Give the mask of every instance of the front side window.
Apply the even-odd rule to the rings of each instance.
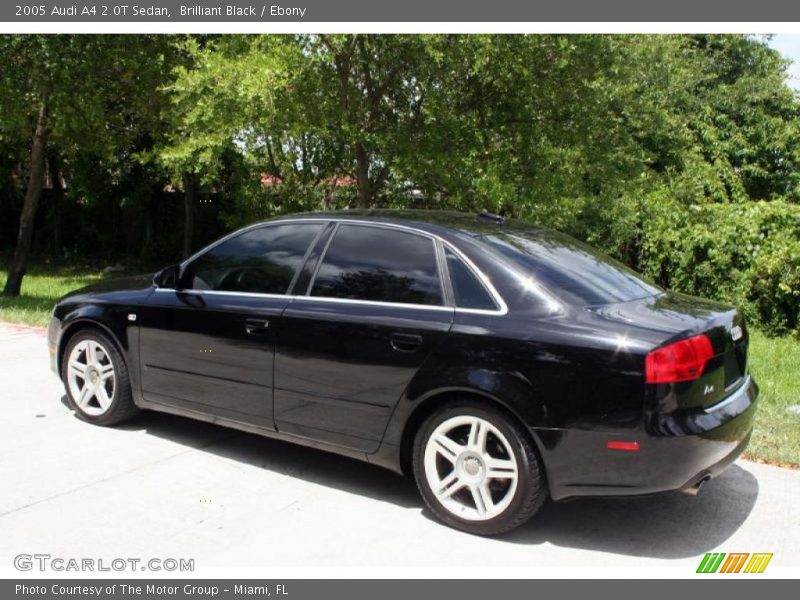
[[[203,254],[189,264],[182,279],[190,289],[275,294],[285,294],[309,247],[325,223],[289,223],[269,226],[248,231],[219,244]]]
[[[339,226],[322,261],[311,290],[311,296],[317,296],[398,303],[433,305],[443,305],[442,285],[438,273],[435,247],[432,239],[417,234],[378,227],[344,224]]]

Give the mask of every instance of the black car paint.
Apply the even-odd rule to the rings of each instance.
[[[141,394],[144,401],[192,409],[204,409],[224,417],[247,420],[258,426],[273,429],[272,400],[274,336],[269,326],[261,334],[253,334],[257,325],[269,320],[272,327],[290,302],[288,298],[222,295],[156,290],[145,301],[138,312]]]
[[[751,431],[758,389],[746,369],[747,333],[739,312],[726,305],[672,293],[599,306],[579,306],[564,300],[556,290],[545,289],[496,250],[480,242],[475,233],[490,233],[505,225],[459,215],[391,211],[334,213],[293,217],[338,222],[351,220],[414,228],[456,248],[490,279],[507,308],[489,311],[352,302],[332,302],[305,295],[331,226],[320,236],[286,296],[222,294],[156,289],[150,276],[107,282],[68,295],[55,306],[49,332],[54,369],[59,369],[65,343],[74,328],[90,323],[104,328],[117,341],[128,362],[135,401],[139,406],[188,416],[333,451],[399,471],[407,470],[411,435],[423,416],[447,398],[469,394],[501,405],[528,427],[543,459],[551,494],[555,500],[582,495],[644,494],[688,487],[722,469],[744,449]],[[649,385],[644,383],[644,356],[656,347],[702,331],[711,337],[716,354],[706,375],[693,382]],[[609,440],[631,440],[641,444],[637,453],[606,449]],[[714,368],[714,361],[738,361],[738,379],[725,381],[725,368]],[[727,332],[736,324],[744,329],[736,349]],[[253,336],[253,324],[269,322]]]
[[[407,307],[325,302],[309,298],[298,298],[291,303],[281,318],[275,354],[275,424],[280,431],[329,442],[355,450],[372,453],[378,449],[387,424],[398,400],[432,352],[446,338],[453,319],[453,310],[431,310]],[[313,369],[315,377],[308,377],[309,368]]]

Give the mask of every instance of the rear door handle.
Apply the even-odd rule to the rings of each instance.
[[[400,352],[414,352],[422,345],[423,341],[422,335],[401,333],[393,333],[390,338],[390,343],[393,349]]]
[[[249,318],[245,320],[245,327],[247,334],[256,336],[259,335],[264,335],[268,332],[269,324],[269,319],[257,319]]]

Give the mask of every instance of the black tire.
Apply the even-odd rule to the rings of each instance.
[[[128,369],[124,359],[113,340],[108,334],[97,328],[85,328],[76,333],[69,341],[64,351],[61,369],[61,377],[70,406],[80,419],[97,425],[108,426],[119,424],[136,416],[140,411],[133,400]],[[68,380],[68,361],[75,346],[86,340],[94,341],[102,346],[113,366],[115,379],[114,386],[114,393],[110,405],[106,411],[99,415],[91,415],[82,410],[73,396]]]
[[[427,507],[443,522],[457,529],[473,534],[489,536],[502,534],[520,526],[529,520],[543,504],[548,495],[543,466],[530,436],[516,420],[505,411],[488,403],[467,400],[446,405],[428,417],[415,436],[413,456],[414,478]],[[461,518],[449,510],[437,499],[426,477],[424,454],[429,439],[439,425],[452,418],[460,416],[479,417],[496,427],[508,442],[517,464],[517,487],[509,504],[501,513],[490,519],[477,521]]]

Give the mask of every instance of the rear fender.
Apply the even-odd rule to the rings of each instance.
[[[499,371],[482,368],[451,367],[444,370],[438,369],[435,374],[438,385],[434,387],[429,386],[428,378],[421,373],[412,381],[397,406],[387,428],[383,442],[394,445],[400,445],[406,424],[413,413],[424,406],[426,410],[435,408],[428,403],[443,402],[459,394],[479,396],[504,408],[515,416],[525,427],[530,428],[545,421],[546,411],[544,403],[537,398],[535,387],[525,376],[517,372]]]

